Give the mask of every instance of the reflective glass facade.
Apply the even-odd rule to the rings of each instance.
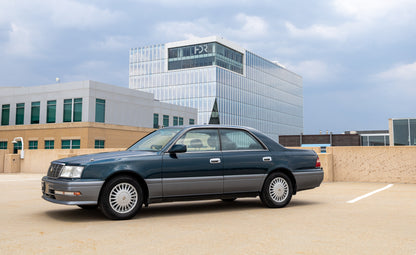
[[[299,134],[303,132],[303,98],[302,77],[248,51],[226,46],[220,42],[207,42],[170,46],[171,44],[149,46],[130,49],[129,72],[129,87],[154,94],[156,99],[165,102],[199,109],[197,124],[220,124],[249,126],[257,129],[269,135],[277,140],[279,135],[290,134]],[[238,71],[223,66],[214,61],[202,65],[187,64],[184,68],[183,63],[172,68],[172,63],[176,61],[191,60],[197,63],[197,60],[211,57],[226,60],[230,63],[243,64]],[[222,55],[218,52],[221,46],[228,51]]]
[[[394,145],[397,146],[416,146],[416,119],[393,119],[393,135]]]

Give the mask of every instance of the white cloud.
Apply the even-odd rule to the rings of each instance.
[[[70,0],[62,0],[58,1],[50,0],[22,0],[18,2],[12,1],[0,1],[0,36],[2,46],[0,50],[4,50],[4,54],[30,57],[42,54],[42,50],[47,48],[55,40],[57,35],[69,28],[81,30],[104,27],[109,24],[116,22],[120,17],[119,13],[105,9],[101,9],[93,5],[81,2]]]
[[[70,0],[62,0],[58,1],[41,1],[46,9],[50,13],[50,18],[54,25],[61,27],[68,27],[80,29],[99,27],[101,27],[114,22],[120,18],[120,14],[116,12],[111,11],[107,9],[101,9],[93,5],[81,2],[78,2]]]
[[[297,37],[305,37],[312,38],[316,37],[324,39],[330,39],[341,40],[345,39],[346,35],[346,30],[341,27],[315,24],[307,28],[297,28],[296,26],[289,22],[285,22],[285,26],[286,28],[292,36]]]
[[[235,20],[242,26],[236,29],[229,29],[230,34],[232,34],[237,37],[247,39],[255,40],[259,40],[259,38],[268,35],[268,31],[269,27],[267,23],[263,18],[256,16],[250,16],[243,13],[241,13],[235,16]]]
[[[416,21],[416,17],[414,14],[416,11],[416,1],[412,0],[398,0],[394,1],[388,0],[351,0],[347,1],[343,0],[333,0],[332,5],[334,13],[343,16],[346,21],[335,24],[312,24],[303,28],[300,28],[288,21],[284,25],[291,36],[301,38],[312,38],[328,40],[336,40],[343,41],[351,37],[367,35],[370,31],[380,31],[385,33],[389,30],[393,30],[398,26],[408,26]]]
[[[388,70],[379,73],[375,75],[375,78],[379,81],[390,82],[395,81],[401,84],[406,83],[416,88],[416,62],[413,62],[415,63],[397,65]]]
[[[208,20],[204,19],[200,19],[193,21],[187,21],[181,22],[179,21],[163,22],[156,24],[155,29],[157,33],[163,34],[165,38],[170,38],[173,40],[191,39],[197,37],[202,37],[212,35],[212,33],[215,29]]]
[[[364,1],[360,0],[351,0],[347,1],[343,0],[334,0],[332,4],[334,8],[338,13],[347,17],[352,18],[356,20],[366,21],[375,21],[387,18],[391,20],[396,20],[395,16],[396,17],[402,19],[408,18],[414,15],[414,11],[416,6],[416,2],[413,0],[368,0]]]
[[[102,50],[109,51],[122,50],[126,51],[130,48],[133,43],[133,41],[131,37],[125,36],[106,36],[104,40],[92,43],[91,46],[94,50]]]
[[[155,29],[157,33],[160,33],[170,40],[187,39],[191,39],[197,37],[201,37],[213,35],[223,35],[227,38],[233,40],[233,39],[244,40],[259,40],[261,37],[268,36],[268,24],[263,18],[256,16],[250,16],[243,13],[239,13],[232,18],[236,22],[233,24],[226,25],[213,22],[209,19],[203,18],[191,21],[179,21],[161,22],[156,24]]]
[[[329,65],[323,61],[317,60],[307,60],[296,64],[283,64],[288,67],[288,69],[293,71],[299,74],[303,77],[303,82],[306,84],[315,83],[313,84],[325,83],[335,78],[340,71],[340,68],[335,65]]]

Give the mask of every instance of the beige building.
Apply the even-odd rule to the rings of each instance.
[[[195,124],[197,116],[197,110],[193,108],[164,103],[154,99],[153,94],[135,90],[92,81],[84,81],[31,87],[6,87],[0,88],[1,123],[0,130],[0,150],[4,150],[8,153],[16,153],[22,146],[21,139],[14,138],[23,138],[23,145],[25,150],[50,149],[126,148],[148,133],[162,126],[171,126]],[[11,143],[15,139],[18,143]]]

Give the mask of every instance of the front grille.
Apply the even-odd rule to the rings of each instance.
[[[48,170],[48,172],[47,176],[50,177],[55,178],[59,177],[61,172],[64,165],[58,164],[51,164]]]

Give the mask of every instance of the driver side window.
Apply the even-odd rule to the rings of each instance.
[[[196,129],[188,132],[181,137],[175,144],[183,144],[187,146],[187,152],[211,151],[219,151],[220,147],[219,138],[217,129]]]

